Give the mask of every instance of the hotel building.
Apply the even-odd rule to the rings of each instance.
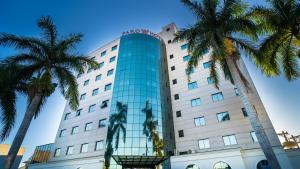
[[[186,67],[190,56],[187,50],[189,44],[185,42],[171,43],[177,28],[175,24],[169,24],[162,28],[161,32],[157,34],[141,29],[126,32],[119,38],[90,53],[89,56],[99,63],[98,69],[89,69],[77,76],[80,95],[80,105],[77,111],[72,111],[67,103],[64,111],[56,138],[51,151],[50,160],[46,163],[42,163],[30,165],[29,169],[100,169],[103,165],[109,115],[117,112],[116,103],[120,102],[128,107],[127,112],[126,138],[124,143],[120,138],[118,150],[114,151],[114,155],[125,155],[150,156],[154,155],[152,142],[147,139],[143,131],[143,126],[146,116],[143,111],[147,103],[152,110],[153,116],[157,123],[157,131],[164,144],[164,155],[170,158],[164,162],[163,168],[182,169],[188,168],[197,169],[262,169],[266,167],[265,158],[248,119],[239,96],[239,91],[235,86],[225,79],[221,71],[219,71],[220,81],[220,88],[216,89],[213,81],[210,77],[210,49],[205,53],[192,73],[189,80],[186,74]],[[243,62],[239,61],[239,66],[244,74],[248,79],[253,90],[249,96],[267,135],[280,162],[284,169],[292,169],[288,157],[281,147],[279,140],[269,118]],[[120,168],[112,159],[111,168]]]

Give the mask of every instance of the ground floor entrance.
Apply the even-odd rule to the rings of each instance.
[[[118,165],[122,166],[122,169],[154,169],[164,161],[168,158],[167,157],[161,156],[142,156],[124,155],[112,155],[113,159],[115,160]]]

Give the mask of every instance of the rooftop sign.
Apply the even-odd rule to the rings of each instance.
[[[131,29],[133,30],[126,31],[122,33],[122,37],[123,36],[131,34],[144,34],[152,36],[160,40],[161,40],[160,36],[157,34],[152,32],[147,29]]]

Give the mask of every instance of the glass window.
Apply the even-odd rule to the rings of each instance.
[[[78,109],[76,112],[76,116],[80,116],[82,111],[82,109]]]
[[[219,92],[211,95],[213,102],[222,101],[224,98],[222,92]]]
[[[66,120],[70,118],[71,117],[71,113],[69,112],[65,114],[64,120]]]
[[[212,84],[215,83],[214,79],[212,77],[208,77],[207,80],[208,84]]]
[[[114,57],[111,57],[109,61],[110,63],[115,61],[116,57],[117,56],[112,56]]]
[[[89,68],[87,72],[88,73],[89,73],[94,69],[90,68]]]
[[[205,121],[204,117],[196,117],[198,118],[194,118],[194,120],[195,126],[201,126],[205,125]]]
[[[111,50],[112,51],[116,50],[118,46],[119,45],[116,45],[112,47]]]
[[[104,92],[105,91],[111,90],[112,84],[111,83],[106,85],[105,86]]]
[[[179,130],[178,133],[179,137],[184,137],[184,131],[183,130]]]
[[[170,59],[174,58],[174,55],[172,53],[169,57]]]
[[[103,101],[102,102],[102,103],[100,107],[102,108],[102,109],[107,107],[108,105],[109,100],[105,100]]]
[[[197,88],[198,88],[198,86],[197,81],[192,82],[188,83],[188,89],[191,90]]]
[[[188,62],[190,60],[191,56],[189,55],[185,55],[187,56],[183,56],[183,60],[184,62]]]
[[[197,99],[192,99],[191,102],[191,106],[193,107],[201,105],[201,99],[199,98],[195,98]]]
[[[115,69],[111,69],[107,72],[107,76],[109,76],[113,74],[114,70]]]
[[[177,79],[173,79],[172,82],[173,84],[177,84]]]
[[[106,50],[102,52],[101,53],[101,57],[106,55]]]
[[[188,43],[185,44],[181,46],[181,50],[184,50],[188,48]]]
[[[97,81],[101,80],[101,76],[103,75],[100,74],[96,76],[95,81]]]
[[[168,40],[168,44],[170,44],[172,41],[173,40]]]
[[[104,67],[104,62],[101,62],[100,64],[99,62],[98,69],[102,69],[100,68]]]
[[[85,93],[80,96],[80,100],[85,100],[86,96],[86,93]]]
[[[87,86],[89,84],[89,80],[85,80],[87,81],[84,81],[84,86]]]
[[[230,120],[230,117],[228,111],[224,112],[217,113],[217,118],[219,122],[221,122],[225,121]]]
[[[175,100],[178,100],[179,98],[179,94],[175,94],[174,97]]]
[[[102,119],[100,120],[99,121],[99,127],[98,125],[99,128],[106,127],[106,119]]]
[[[95,151],[104,149],[103,140],[99,141],[96,141],[95,150]]]
[[[94,105],[90,105],[89,108],[88,112],[94,112],[96,108],[96,104],[92,104]]]
[[[63,137],[66,136],[66,129],[62,129],[60,132],[59,137]]]
[[[223,139],[225,146],[233,145],[237,144],[237,142],[235,136],[236,135],[226,135],[228,136],[223,136]]]
[[[79,78],[84,74],[82,73],[78,73],[77,76],[77,78]]]
[[[68,146],[67,148],[66,155],[72,155],[73,153],[74,146]]]
[[[210,148],[210,146],[209,139],[202,139],[198,141],[199,149],[205,149]]]
[[[204,69],[210,68],[212,64],[212,63],[213,62],[209,61],[204,63],[203,64]]]
[[[171,69],[171,71],[174,71],[175,70],[175,66],[172,66]]]
[[[85,143],[81,145],[81,149],[80,152],[83,153],[88,152],[88,143]]]
[[[251,132],[250,133],[251,137],[253,141],[254,142],[258,142],[257,136],[256,135],[254,131],[253,131]]]
[[[271,169],[271,167],[269,165],[267,160],[261,160],[257,165],[257,169]]]
[[[57,148],[56,150],[55,148],[54,157],[59,157],[61,152],[61,148]]]
[[[189,75],[195,72],[195,68],[193,67],[190,71],[189,73],[187,68],[185,71],[186,75]]]
[[[235,94],[236,96],[240,96],[240,92],[238,88],[234,88]]]
[[[92,129],[92,122],[88,122],[90,123],[86,123],[85,127],[85,131],[88,131]]]
[[[74,126],[72,129],[71,134],[75,134],[78,133],[79,129],[79,126]]]
[[[176,111],[176,117],[181,117],[181,111]]]
[[[98,87],[96,90],[95,88],[92,92],[92,96],[98,95],[99,91]]]
[[[248,114],[245,108],[241,108],[242,112],[244,116],[244,117],[248,117]]]
[[[227,163],[223,162],[219,162],[214,165],[214,169],[231,169],[231,168]]]

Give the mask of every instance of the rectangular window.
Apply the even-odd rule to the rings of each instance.
[[[174,58],[174,55],[172,53],[169,57],[170,59]]]
[[[98,95],[99,91],[98,87],[96,90],[95,88],[92,92],[92,96]]]
[[[69,113],[66,113],[64,119],[65,120],[69,119],[71,115],[70,111]]]
[[[174,71],[175,70],[175,66],[172,66],[171,69],[171,71]]]
[[[76,112],[76,116],[80,116],[82,111],[82,109],[78,109]]]
[[[85,80],[87,81],[84,81],[84,86],[87,86],[89,84],[89,80]]]
[[[72,155],[73,153],[74,146],[68,146],[67,148],[66,155]]]
[[[185,70],[186,75],[189,75],[194,73],[195,72],[195,68],[193,66],[189,73],[188,69]]]
[[[92,122],[88,122],[90,123],[86,123],[85,127],[85,131],[88,131],[92,129]]]
[[[112,84],[111,83],[106,85],[105,86],[104,91],[106,91],[111,90]]]
[[[198,141],[199,149],[205,149],[210,148],[210,144],[209,139],[202,139]]]
[[[235,136],[236,135],[229,135],[227,136],[223,136],[223,139],[225,146],[234,145],[238,144],[237,143]]]
[[[257,136],[256,135],[254,131],[253,131],[251,132],[250,133],[251,137],[253,141],[254,142],[258,142]]]
[[[114,70],[115,69],[111,69],[107,72],[107,76],[109,76],[113,74]]]
[[[179,130],[178,133],[179,137],[184,137],[184,131],[183,130]]]
[[[183,56],[183,60],[184,62],[188,62],[190,60],[191,56],[189,55],[185,55],[187,56]]]
[[[204,63],[203,64],[204,69],[210,68],[212,64],[212,63],[213,62],[209,61]]]
[[[77,76],[77,78],[79,78],[84,74],[82,73],[78,73]]]
[[[176,117],[181,117],[181,111],[176,111]]]
[[[96,141],[95,147],[95,151],[101,150],[104,149],[103,140],[99,141]]]
[[[88,111],[89,112],[94,112],[96,108],[96,104],[92,104],[94,105],[90,105]]]
[[[87,72],[88,73],[90,73],[93,69],[94,68],[89,68]]]
[[[204,117],[196,117],[198,118],[194,118],[195,127],[196,126],[204,126],[205,125],[205,121]]]
[[[244,116],[244,117],[248,117],[248,114],[245,108],[241,108],[242,112]]]
[[[98,69],[102,69],[100,68],[104,67],[104,62],[101,62],[100,64],[99,62]]]
[[[95,79],[95,81],[97,81],[101,80],[101,74],[99,75],[97,75]]]
[[[219,122],[221,122],[230,120],[230,117],[228,111],[225,112],[217,113],[217,118]]]
[[[185,44],[181,46],[181,50],[184,50],[188,48],[188,43]]]
[[[212,77],[208,77],[207,80],[208,84],[214,84],[215,82],[213,78]]]
[[[59,157],[61,152],[61,148],[57,148],[56,150],[55,148],[54,157]]]
[[[235,94],[236,96],[240,96],[240,92],[238,88],[234,88]]]
[[[62,129],[60,132],[59,137],[63,137],[66,136],[66,129]]]
[[[195,98],[197,99],[192,99],[191,102],[191,106],[193,107],[201,105],[201,99],[199,98]]]
[[[179,94],[175,94],[174,97],[175,100],[178,100],[179,98]]]
[[[101,57],[106,55],[106,50],[102,52],[101,53]]]
[[[192,82],[188,83],[188,89],[191,90],[197,88],[198,88],[198,86],[197,81]]]
[[[79,130],[79,126],[74,126],[72,129],[71,134],[77,134]]]
[[[222,101],[224,98],[222,92],[219,92],[211,95],[213,102],[215,102]]]
[[[112,51],[116,50],[118,46],[119,45],[116,45],[112,47],[111,50]]]
[[[114,57],[111,57],[109,61],[110,63],[115,61],[116,57],[117,56],[112,56]]]
[[[177,84],[177,79],[173,79],[172,82],[173,84]]]
[[[86,93],[85,93],[80,96],[80,100],[85,100],[86,96]]]
[[[99,119],[99,123],[98,127],[101,128],[106,127],[106,119],[101,119],[100,121]]]
[[[107,107],[108,105],[109,100],[105,100],[103,101],[102,102],[102,103],[100,107],[102,108],[102,109]]]
[[[80,153],[84,153],[88,152],[88,143],[85,143],[81,145]]]

